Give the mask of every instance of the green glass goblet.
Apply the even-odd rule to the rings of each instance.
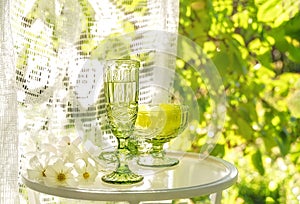
[[[145,127],[160,130],[152,134],[148,134],[152,131],[137,132],[138,137],[142,137],[146,142],[152,144],[150,149],[149,154],[140,156],[138,160],[138,164],[142,166],[151,167],[167,167],[177,165],[179,162],[179,160],[175,158],[167,157],[163,148],[164,144],[168,142],[172,139],[178,136],[186,127],[188,123],[188,106],[171,103],[164,103],[153,106],[149,104],[148,108],[139,109],[138,116],[136,123],[136,128],[141,130]]]
[[[128,159],[130,156],[130,152],[128,149],[128,140],[133,132],[138,110],[138,97],[139,75],[139,62],[134,60],[116,59],[118,60],[111,60],[107,61],[104,71],[104,89],[106,104],[106,109],[109,123],[112,132],[117,139],[118,143],[117,160],[118,165],[115,171],[102,177],[102,181],[113,184],[133,184],[143,180],[143,176],[136,174],[129,169],[128,163]]]

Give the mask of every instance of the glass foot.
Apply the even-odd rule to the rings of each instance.
[[[140,175],[134,173],[128,169],[126,168],[122,168],[124,169],[119,169],[109,174],[105,175],[102,177],[102,181],[107,182],[105,183],[116,184],[134,184],[142,181],[144,177]]]
[[[148,155],[150,156],[144,156],[139,158],[137,162],[139,164],[137,165],[148,167],[169,167],[177,165],[179,162],[179,160],[175,158],[165,157],[156,157],[152,155]]]

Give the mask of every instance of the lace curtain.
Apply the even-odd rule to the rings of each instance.
[[[5,0],[0,2],[0,46],[1,50],[0,55],[0,134],[1,142],[0,157],[0,164],[1,168],[0,175],[0,203],[18,203],[17,195],[18,191],[17,179],[18,177],[18,144],[17,123],[17,106],[15,86],[15,69],[13,61],[13,47],[10,26],[10,1]]]
[[[75,125],[80,126],[85,131],[90,133],[84,140],[85,147],[89,149],[94,148],[90,141],[103,148],[114,143],[109,134],[105,137],[107,129],[103,118],[104,110],[102,102],[103,96],[95,91],[99,86],[97,80],[101,74],[101,60],[117,57],[129,57],[141,59],[144,69],[141,79],[143,84],[154,83],[169,88],[172,84],[172,77],[168,78],[158,66],[172,67],[174,62],[174,56],[168,54],[155,52],[155,46],[172,45],[164,49],[173,52],[176,46],[175,39],[165,39],[161,31],[176,33],[178,24],[178,1],[170,0],[100,0],[1,0],[1,50],[0,89],[1,105],[0,110],[1,150],[0,159],[2,170],[0,174],[1,203],[18,203],[18,172],[27,155],[34,154],[44,148],[46,144],[56,145],[64,135],[75,135],[79,133],[73,130]],[[21,158],[22,164],[18,164],[18,150]],[[21,140],[18,148],[18,138]],[[104,136],[99,139],[98,134]],[[148,30],[155,31],[143,33]],[[138,51],[143,48],[143,52]]]

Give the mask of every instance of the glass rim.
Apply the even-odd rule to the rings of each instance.
[[[138,104],[138,107],[142,105],[148,106],[151,107],[160,107],[161,104],[170,104],[174,105],[181,108],[179,109],[182,111],[189,111],[189,106],[185,104],[168,103],[147,103],[149,104],[145,103],[140,103],[142,104]],[[152,110],[150,111],[157,112],[162,111],[160,110]]]
[[[136,68],[140,68],[140,61],[135,59],[121,58],[117,58],[115,59],[110,59],[106,60],[106,63],[114,64],[112,63],[120,64],[125,62],[126,63],[130,65],[137,65]]]

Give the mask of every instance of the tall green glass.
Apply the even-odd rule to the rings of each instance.
[[[117,59],[115,60],[108,60],[105,66],[104,73],[104,88],[106,104],[106,108],[109,122],[112,132],[118,141],[118,149],[117,151],[118,165],[115,171],[102,177],[102,181],[114,184],[133,184],[143,180],[143,176],[136,174],[129,169],[128,164],[128,157],[131,156],[127,146],[129,138],[133,132],[138,110],[139,77],[139,69],[140,65],[138,61],[127,59]]]

